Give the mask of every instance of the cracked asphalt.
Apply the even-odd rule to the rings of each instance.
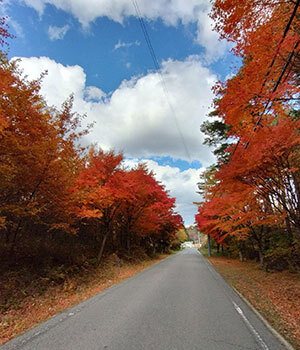
[[[206,260],[193,248],[186,248],[185,250],[166,259],[118,285],[112,287],[100,294],[62,313],[1,347],[1,350],[15,349],[30,350],[99,350],[103,349],[118,350],[124,350],[147,349],[151,350],[200,349],[210,350],[248,349],[253,350],[258,349],[275,350],[284,348],[265,326]]]

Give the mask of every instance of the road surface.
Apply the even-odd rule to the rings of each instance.
[[[4,345],[1,350],[15,349],[28,350],[140,350],[144,349],[151,350],[189,350],[193,349],[216,350],[254,349],[275,350],[284,348],[264,325],[212,267],[198,252],[195,248],[187,248],[181,252],[166,259],[118,285],[112,287],[98,295],[56,316],[32,330]]]

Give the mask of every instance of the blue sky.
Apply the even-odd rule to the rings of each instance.
[[[38,77],[45,69],[49,73],[44,79],[41,91],[50,105],[60,106],[70,93],[74,93],[74,110],[87,115],[87,122],[95,121],[95,127],[84,142],[98,143],[100,147],[124,152],[127,166],[132,166],[139,161],[147,162],[149,168],[155,172],[157,177],[177,200],[177,208],[187,225],[193,224],[196,207],[192,203],[200,200],[196,184],[203,169],[214,161],[209,149],[202,145],[204,136],[200,133],[200,125],[206,119],[214,97],[210,89],[217,79],[223,80],[233,72],[233,66],[237,64],[229,49],[228,43],[219,41],[217,33],[213,32],[208,14],[210,10],[209,0],[151,0],[137,0],[161,69],[160,74],[156,72],[134,8],[132,0],[4,0],[1,13],[9,16],[10,31],[17,37],[10,41],[9,58],[21,57],[19,65],[30,79]],[[161,75],[167,87],[167,96],[162,88]]]

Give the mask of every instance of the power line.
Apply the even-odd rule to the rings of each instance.
[[[261,92],[265,85],[268,77],[275,62],[281,46],[287,34],[290,29],[292,22],[297,12],[300,2],[300,0],[297,0],[297,3],[296,3],[292,13],[286,26],[282,37],[278,45],[274,56],[268,68],[268,71],[267,71],[265,80],[261,88]]]
[[[283,35],[277,47],[276,51],[265,75],[265,79],[261,87],[259,94],[261,93],[267,81],[267,79],[271,72],[271,70],[276,60],[279,53],[280,48],[285,39],[287,34],[290,29],[293,20],[296,15],[298,8],[300,4],[300,0],[297,0],[292,13],[284,30]],[[299,45],[300,41],[297,41],[292,51],[287,58],[284,66],[277,81],[274,86],[272,92],[275,93],[295,53],[295,51]],[[263,111],[260,115],[255,124],[253,131],[254,134],[260,125],[261,122],[265,113],[272,107],[273,101],[269,98],[267,101]],[[243,149],[245,149],[249,146],[250,142],[254,135],[252,134],[249,139],[246,143]],[[239,139],[236,145],[231,156],[233,157],[240,143]]]
[[[295,45],[292,52],[289,55],[282,70],[278,79],[275,84],[273,90],[272,88],[272,93],[276,92],[277,89],[292,59],[295,54],[295,51],[299,45],[300,41],[297,41]],[[254,127],[253,134],[251,135],[244,148],[246,149],[248,147],[253,135],[257,130],[260,125],[261,121],[262,121],[263,117],[267,110],[270,110],[274,101],[269,98],[265,107],[263,111],[259,117]],[[270,103],[270,107],[269,105]]]
[[[146,42],[148,46],[149,50],[151,56],[156,70],[159,71],[160,69],[158,61],[154,50],[144,21],[141,14],[138,4],[136,1],[137,0],[132,0],[134,6],[143,32]]]
[[[191,162],[191,157],[183,135],[178,122],[177,114],[170,100],[170,94],[165,81],[164,77],[162,73],[150,38],[138,4],[136,0],[132,0],[133,5],[135,9],[140,25],[148,47],[150,54],[154,64],[155,69],[159,75],[161,79],[162,87],[168,104],[175,122],[176,127],[178,132],[185,152],[190,162]]]

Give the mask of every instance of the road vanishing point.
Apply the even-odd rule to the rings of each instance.
[[[121,283],[112,287],[80,304],[57,315],[26,333],[5,344],[0,349],[5,350],[19,349],[24,350],[140,350],[190,350],[194,349],[215,350],[261,350],[275,350],[284,348],[263,323],[195,248],[186,248],[182,252],[169,257]]]

